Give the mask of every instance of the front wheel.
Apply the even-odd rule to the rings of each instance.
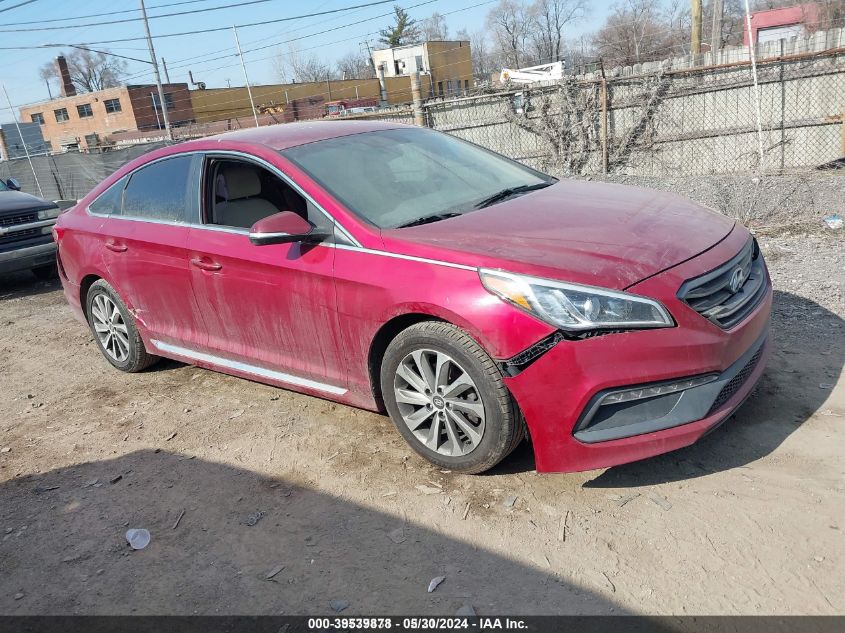
[[[489,469],[506,457],[524,437],[524,424],[513,399],[504,384],[500,370],[486,352],[462,330],[451,324],[439,322],[423,322],[410,327],[399,334],[388,346],[381,366],[381,389],[387,411],[401,434],[416,452],[438,466],[465,473],[479,473]]]

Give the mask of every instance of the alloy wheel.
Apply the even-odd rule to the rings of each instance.
[[[95,333],[99,340],[104,351],[114,360],[120,363],[124,362],[129,356],[129,338],[128,329],[116,304],[106,294],[98,294],[94,297],[91,308],[92,322]]]
[[[478,388],[468,373],[451,357],[443,352],[427,349],[419,349],[405,356],[396,369],[394,380],[394,393],[399,410],[404,422],[417,439],[429,449],[445,456],[461,456],[472,452],[482,440],[485,428],[485,410]]]

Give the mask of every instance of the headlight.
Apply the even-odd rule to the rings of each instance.
[[[54,208],[42,210],[38,212],[38,219],[42,220],[56,218],[60,215],[61,211],[58,207]]]
[[[631,294],[593,287],[513,274],[500,271],[481,269],[479,273],[484,287],[492,293],[548,323],[563,330],[580,331],[599,329],[629,329],[673,326],[674,322],[666,309],[657,301]]]

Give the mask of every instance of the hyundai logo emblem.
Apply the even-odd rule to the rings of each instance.
[[[741,267],[737,267],[733,272],[730,279],[729,288],[732,293],[737,293],[742,287],[745,280],[745,275]]]

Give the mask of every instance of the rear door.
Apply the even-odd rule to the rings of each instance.
[[[102,244],[107,270],[116,289],[153,343],[183,343],[199,345],[205,344],[205,326],[193,295],[186,246],[191,223],[199,218],[198,187],[200,155],[186,154],[158,160],[135,171],[126,179],[119,206],[112,202],[112,209],[102,228]]]
[[[248,240],[249,227],[260,218],[284,210],[292,210],[331,232],[334,223],[268,164],[230,156],[209,156],[206,160],[203,194],[205,210],[202,225],[191,229],[188,244],[194,292],[208,327],[208,349],[216,358],[212,362],[273,381],[328,395],[345,394],[346,373],[338,332],[333,270],[335,254],[333,243],[315,244],[292,243],[257,246]],[[243,178],[248,170],[255,170],[249,186],[231,179]]]

